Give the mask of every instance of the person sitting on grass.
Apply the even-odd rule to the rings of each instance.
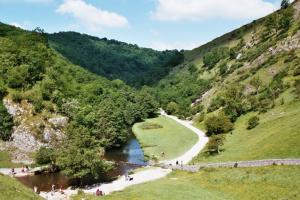
[[[98,188],[96,191],[96,196],[103,196],[103,192]]]

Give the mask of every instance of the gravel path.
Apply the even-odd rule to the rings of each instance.
[[[147,167],[141,171],[135,173],[130,176],[134,179],[131,181],[126,181],[124,176],[122,176],[118,179],[110,183],[100,184],[96,186],[92,186],[91,188],[83,190],[85,193],[94,194],[99,187],[106,195],[116,191],[120,191],[130,186],[159,179],[164,177],[171,173],[172,169],[166,169],[158,167],[155,168],[151,167]],[[161,111],[161,114],[172,119],[186,127],[190,129],[198,135],[198,142],[188,151],[179,157],[172,160],[160,161],[161,164],[171,165],[169,164],[175,165],[177,161],[183,164],[188,164],[204,147],[208,141],[208,139],[203,132],[196,128],[192,126],[192,122],[186,121],[181,120],[174,116],[167,115],[164,111]],[[62,195],[58,192],[53,193],[49,192],[41,192],[40,195],[44,198],[50,200],[65,200],[70,199],[70,196],[77,194],[77,190],[66,189]]]
[[[198,140],[196,144],[188,151],[179,157],[175,158],[176,159],[162,161],[159,163],[170,165],[168,164],[175,165],[178,160],[179,164],[183,164],[185,165],[189,163],[194,157],[198,155],[203,148],[204,148],[208,141],[208,137],[206,136],[204,132],[198,129],[193,126],[191,121],[186,121],[178,119],[176,116],[167,115],[162,109],[161,111],[161,115],[163,115],[172,119],[189,129],[193,131],[198,136]]]

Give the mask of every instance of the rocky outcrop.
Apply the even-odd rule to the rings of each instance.
[[[36,152],[40,147],[45,146],[54,146],[65,137],[63,129],[67,126],[68,122],[68,117],[56,116],[48,119],[48,118],[33,114],[33,108],[31,104],[23,100],[22,103],[16,103],[6,98],[3,101],[9,113],[13,116],[15,125],[13,131],[10,141],[6,142],[1,148],[4,150],[10,150],[12,158],[12,162],[29,164],[33,162],[33,160],[30,156],[31,152]]]

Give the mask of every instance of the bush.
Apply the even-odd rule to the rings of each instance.
[[[220,147],[224,145],[225,136],[223,135],[213,135],[212,138],[211,136],[207,145],[208,153],[211,155],[217,153],[219,154],[220,152]]]
[[[13,125],[13,120],[12,116],[8,113],[6,108],[1,101],[0,104],[0,139],[4,140],[5,141],[9,140],[12,133],[12,129],[14,124]]]
[[[0,99],[2,99],[7,93],[7,89],[4,84],[0,82]]]
[[[293,75],[296,76],[300,75],[300,66],[299,66],[294,70]]]
[[[218,109],[223,106],[224,106],[225,103],[223,98],[219,96],[216,97],[212,99],[210,104],[207,110],[208,112],[212,112]]]
[[[146,122],[144,123],[139,127],[142,129],[146,130],[155,129],[159,129],[164,127],[160,125],[155,123]]]
[[[207,67],[208,69],[212,69],[219,61],[228,57],[230,52],[228,47],[220,47],[218,48],[212,49],[212,50],[203,56],[203,62],[206,68]]]
[[[41,147],[38,151],[35,157],[36,163],[41,165],[46,164],[48,164],[52,162],[53,160],[54,162],[54,150],[51,148]]]
[[[22,98],[22,93],[19,91],[15,91],[11,93],[12,100],[15,102],[20,103],[21,102],[23,97]]]
[[[208,118],[205,122],[205,125],[207,130],[207,134],[208,136],[215,135],[223,133],[226,133],[232,130],[233,128],[233,124],[230,120],[228,116],[223,112],[222,112],[218,114]]]
[[[248,124],[247,129],[249,130],[255,128],[259,123],[259,117],[255,116],[251,117],[248,121]]]
[[[174,102],[170,102],[167,106],[166,108],[166,112],[169,114],[174,114],[178,113],[180,109],[178,104]]]

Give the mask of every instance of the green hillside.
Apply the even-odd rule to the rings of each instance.
[[[170,51],[162,51],[162,52],[147,48],[141,48],[136,45],[129,44],[113,40],[109,40],[105,38],[101,39],[87,35],[74,32],[59,32],[61,33],[49,34],[48,37],[50,46],[56,50],[75,64],[79,65],[97,74],[108,78],[109,79],[120,79],[132,86],[139,87],[143,85],[152,85],[167,75],[172,68],[182,62],[183,58],[182,53],[176,50]]]
[[[28,108],[28,112],[22,116],[20,121],[25,128],[31,128],[35,138],[42,142],[47,119],[57,116],[65,116],[69,118],[69,124],[65,129],[66,139],[57,144],[57,155],[51,157],[47,162],[56,161],[62,169],[66,169],[66,173],[76,177],[95,176],[109,167],[102,158],[105,149],[115,146],[119,146],[127,140],[131,126],[145,118],[155,115],[158,108],[156,102],[145,89],[138,92],[119,80],[110,81],[73,64],[50,48],[48,44],[46,35],[39,28],[32,32],[0,23],[0,30],[0,112],[1,116],[0,125],[0,135],[2,140],[8,140],[12,132],[12,119],[3,105],[3,98],[10,100],[19,106]],[[95,164],[91,167],[90,159]]]
[[[255,21],[216,39],[196,49],[185,52],[185,62],[177,67],[165,78],[158,83],[154,91],[158,100],[168,113],[177,115],[183,118],[191,118],[201,129],[206,130],[210,137],[210,141],[206,148],[196,160],[200,162],[255,159],[277,157],[300,157],[300,152],[296,145],[300,140],[299,128],[300,66],[300,20],[299,9],[300,1],[295,1],[291,6],[282,9],[268,16]]]

